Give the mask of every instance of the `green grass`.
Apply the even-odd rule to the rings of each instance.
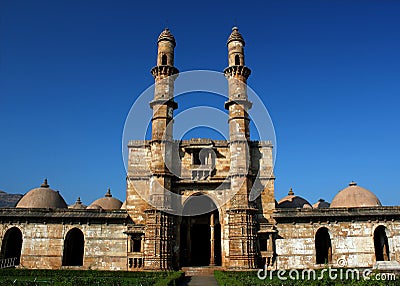
[[[385,285],[390,286],[398,285],[398,281],[387,281],[389,280],[381,281],[383,280],[377,281],[376,273],[371,274],[370,280],[364,280],[361,276],[359,280],[345,279],[346,269],[343,269],[343,277],[342,281],[339,274],[337,279],[333,280],[329,278],[329,275],[325,272],[322,279],[318,280],[321,274],[321,270],[316,271],[316,280],[310,279],[309,281],[306,274],[303,280],[301,277],[301,270],[299,270],[300,275],[300,279],[291,279],[288,272],[282,276],[288,279],[286,280],[282,280],[277,277],[276,270],[272,276],[272,280],[269,275],[263,280],[259,279],[257,275],[257,271],[215,271],[214,275],[220,286],[252,286],[265,285],[272,286],[277,285],[294,286],[301,285],[320,286],[343,285],[353,285],[368,286],[377,285],[381,286]],[[396,279],[400,280],[398,276]]]
[[[38,285],[71,286],[94,286],[98,285],[105,286],[148,286],[152,285],[161,286],[174,286],[182,276],[184,272],[137,272],[115,271],[76,270],[37,270],[15,269],[0,269],[0,286],[11,285],[23,286]]]

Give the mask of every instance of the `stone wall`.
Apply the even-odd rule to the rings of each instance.
[[[337,209],[315,210],[295,210],[278,212],[275,218],[278,222],[276,226],[278,233],[275,241],[276,251],[276,263],[274,267],[278,269],[299,269],[325,267],[316,263],[316,250],[315,239],[317,231],[321,228],[326,228],[328,230],[332,246],[332,259],[330,265],[339,268],[343,265],[352,268],[358,267],[372,268],[376,263],[374,243],[374,232],[378,226],[385,226],[389,246],[390,260],[395,260],[400,262],[399,249],[400,251],[400,224],[399,217],[400,211],[398,207],[381,207],[386,210],[380,212],[379,208],[369,209],[358,208],[357,215],[349,213],[348,209],[339,210]],[[390,217],[385,218],[381,216],[385,214]]]
[[[22,212],[19,210],[15,219],[19,219],[19,221],[5,220],[0,224],[0,244],[4,243],[4,237],[6,233],[10,228],[15,227],[21,231],[23,239],[21,253],[21,267],[33,269],[50,269],[71,268],[62,266],[64,243],[67,234],[71,229],[76,228],[83,232],[84,238],[84,247],[83,266],[79,267],[71,267],[79,269],[114,270],[127,270],[127,235],[123,233],[127,227],[123,220],[116,223],[109,223],[105,221],[102,223],[94,223],[64,222],[60,219],[53,218],[48,222],[46,216],[42,214],[42,219],[35,218],[30,219],[21,217]],[[96,213],[92,212],[88,212],[87,218]],[[46,211],[51,215],[52,211]],[[64,211],[63,214],[68,213],[68,211]],[[72,214],[76,213],[71,211]]]

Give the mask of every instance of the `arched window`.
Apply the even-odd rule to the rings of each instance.
[[[81,230],[76,228],[72,228],[67,234],[64,241],[64,246],[63,257],[62,266],[83,266],[84,246],[84,236]]]
[[[332,261],[332,250],[331,241],[328,229],[324,227],[318,230],[315,237],[316,259],[316,264],[324,264],[331,263]]]
[[[20,259],[23,239],[22,238],[22,234],[20,230],[16,227],[11,227],[13,228],[8,229],[4,236],[2,243],[0,259],[15,258],[15,262],[14,265],[19,265],[20,263]]]
[[[388,261],[390,260],[388,239],[386,233],[386,227],[381,225],[376,228],[374,232],[374,241],[375,253],[376,261]]]
[[[167,55],[162,55],[162,65],[167,65]]]
[[[240,65],[240,56],[239,55],[235,55],[235,65]]]

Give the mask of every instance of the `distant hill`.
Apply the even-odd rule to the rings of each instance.
[[[0,208],[9,207],[15,207],[16,204],[23,195],[21,194],[9,194],[5,192],[0,190]]]

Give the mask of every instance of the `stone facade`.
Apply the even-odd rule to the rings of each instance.
[[[252,214],[237,218],[237,210],[233,211],[231,200],[233,199],[229,174],[231,162],[231,151],[228,142],[208,139],[193,139],[173,142],[177,150],[173,159],[174,173],[178,173],[180,177],[173,180],[170,188],[177,194],[176,209],[182,210],[189,199],[200,194],[205,195],[211,199],[218,208],[221,231],[222,266],[227,267],[232,266],[230,261],[232,248],[237,247],[229,237],[235,229],[239,229],[240,233],[250,225],[253,227],[256,223],[251,220],[256,219],[260,229],[260,223],[268,224],[275,204],[273,192],[273,180],[270,176],[272,172],[272,146],[270,142],[249,142],[250,152],[253,156],[249,168],[251,173],[260,175],[256,181],[260,185],[265,184],[265,190],[262,195],[253,205]],[[144,226],[142,231],[144,239],[154,236],[146,233],[146,210],[152,207],[146,202],[150,201],[150,191],[151,179],[148,167],[151,163],[151,152],[150,141],[129,141],[130,165],[127,195],[127,210],[132,220]],[[175,244],[170,247],[177,250],[176,256],[180,258],[180,227],[183,217],[175,216],[174,222],[177,226],[170,237],[175,237]],[[208,166],[196,165],[194,157],[203,151],[212,154],[213,162]],[[256,229],[251,228],[248,235],[252,237],[254,247],[258,249],[256,240],[257,236]],[[269,231],[272,225],[268,227],[264,225],[265,231]],[[248,194],[243,199],[248,204]],[[260,254],[253,253],[255,259]],[[240,257],[241,262],[246,260]],[[145,256],[150,254],[145,251]],[[263,180],[262,184],[257,180]],[[251,267],[247,266],[244,268],[255,268]],[[136,189],[140,189],[139,193]]]
[[[326,263],[334,267],[340,268],[344,266],[352,268],[373,268],[378,260],[376,255],[377,251],[375,245],[377,228],[383,228],[387,237],[388,257],[384,260],[400,262],[399,248],[400,244],[400,207],[373,207],[375,208],[313,209],[278,209],[275,213],[277,236],[275,241],[276,247],[276,263],[273,268],[282,269],[309,269],[325,267],[325,263],[317,263],[317,232],[321,229],[326,229],[329,234],[331,245],[330,256]]]
[[[252,105],[247,96],[247,80],[251,72],[245,64],[244,39],[235,27],[227,41],[229,66],[224,70],[229,92],[225,107],[228,111],[229,139],[225,141],[200,138],[173,140],[174,111],[177,107],[174,97],[174,82],[180,71],[174,66],[175,39],[167,28],[159,37],[156,65],[151,71],[155,81],[154,99],[149,103],[153,111],[151,140],[131,140],[128,144],[128,171],[126,183],[126,201],[120,209],[122,202],[112,197],[109,190],[104,198],[97,200],[87,208],[79,200],[69,210],[59,192],[50,189],[46,180],[41,186],[27,193],[16,208],[0,209],[0,259],[15,258],[19,267],[55,269],[66,268],[133,271],[178,269],[187,266],[220,266],[226,269],[253,269],[265,266],[272,269],[319,268],[327,264],[337,267],[372,267],[379,261],[400,261],[400,207],[382,207],[377,197],[353,182],[331,203],[341,208],[329,208],[329,203],[321,201],[313,206],[291,192],[277,204],[274,193],[274,184],[272,143],[267,141],[254,141],[250,140],[249,115]],[[249,195],[254,187],[261,195],[250,201]],[[350,200],[352,207],[345,207]]]
[[[127,270],[127,237],[124,232],[130,220],[125,211],[115,211],[108,213],[87,210],[79,211],[74,210],[24,209],[0,209],[0,236],[2,239],[0,243],[7,243],[6,236],[6,232],[10,230],[19,230],[22,235],[20,266],[35,269],[47,269],[76,268],[79,266],[63,266],[63,258],[66,238],[68,233],[73,229],[77,229],[82,232],[84,238],[83,251],[83,263],[79,268],[87,269],[108,270]]]

